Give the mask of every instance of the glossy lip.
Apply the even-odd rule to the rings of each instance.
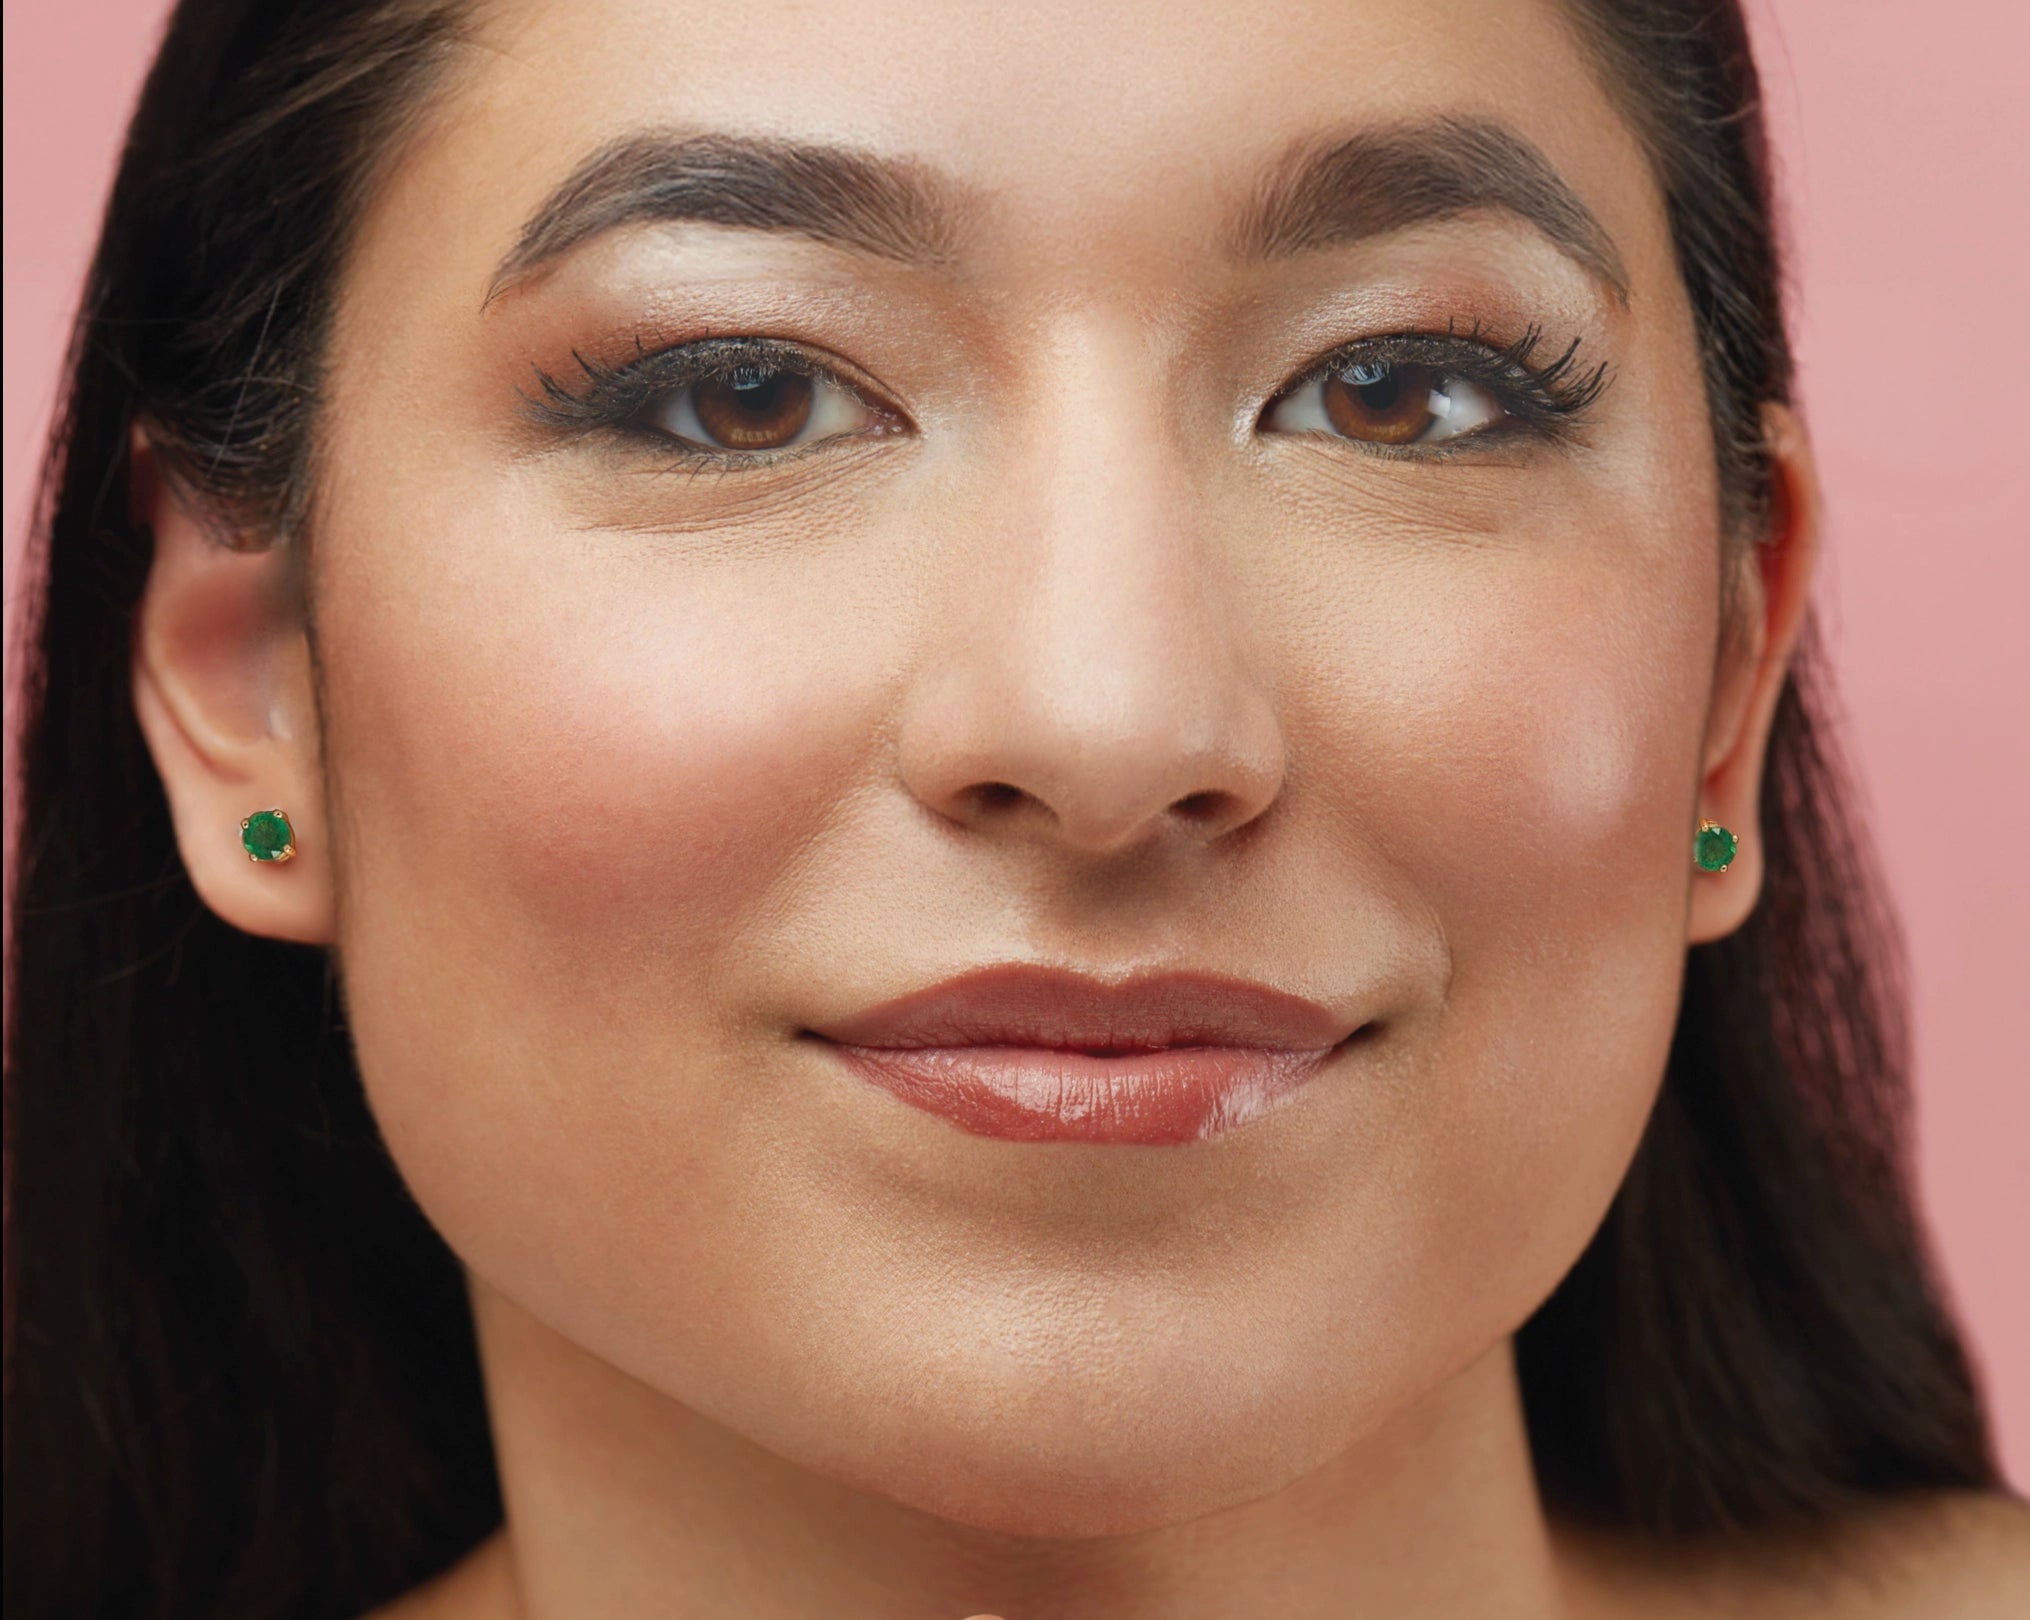
[[[969,1132],[1012,1139],[1154,1144],[1204,1140],[1282,1106],[1363,1026],[1314,1003],[1249,981],[1198,973],[1165,973],[1112,983],[1061,969],[1015,964],[979,969],[807,1031],[831,1043],[851,1071],[916,1107],[940,1115]]]

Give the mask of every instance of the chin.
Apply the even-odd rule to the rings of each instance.
[[[793,1460],[839,1483],[982,1532],[1069,1541],[1153,1531],[1267,1497],[1330,1461],[1346,1447],[1350,1419],[1321,1402],[1291,1398],[1268,1410],[1259,1385],[1246,1397],[1218,1378],[1171,1378],[1124,1372],[1116,1386],[1095,1378],[992,1384],[966,1389],[930,1384],[862,1424],[855,1447],[796,1447]]]
[[[1147,1436],[1144,1444],[1126,1449],[1075,1437],[1036,1433],[1019,1421],[1007,1421],[986,1444],[961,1444],[955,1436],[914,1435],[908,1448],[878,1459],[833,1457],[812,1466],[844,1485],[955,1524],[1008,1537],[1073,1540],[1130,1535],[1176,1525],[1273,1495],[1324,1461],[1310,1456],[1306,1437],[1250,1435],[1247,1450],[1224,1444],[1241,1438],[1218,1427]]]

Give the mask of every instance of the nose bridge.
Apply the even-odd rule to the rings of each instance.
[[[1282,778],[1282,750],[1274,713],[1253,677],[1242,619],[1186,446],[1176,429],[1162,363],[1128,322],[1065,321],[1002,438],[1006,457],[978,530],[952,549],[968,563],[953,581],[952,610],[935,656],[924,666],[903,733],[905,772],[915,793],[939,812],[968,824],[1020,826],[1092,852],[1119,849],[1180,823],[1208,836],[1251,819],[1273,798]]]
[[[1006,521],[993,525],[991,564],[1010,616],[1022,620],[1022,633],[999,644],[1019,661],[1021,680],[1100,712],[1111,709],[1151,721],[1165,694],[1185,698],[1177,682],[1221,651],[1219,591],[1209,577],[1204,513],[1192,499],[1193,469],[1166,418],[1163,381],[1154,362],[1117,339],[1070,346],[1026,432]]]

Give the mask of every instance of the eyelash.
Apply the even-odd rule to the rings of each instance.
[[[1487,390],[1504,414],[1500,424],[1431,445],[1389,445],[1349,438],[1339,441],[1359,445],[1364,452],[1390,458],[1449,459],[1491,442],[1528,438],[1560,442],[1568,440],[1612,379],[1605,360],[1582,374],[1577,361],[1582,339],[1576,337],[1556,359],[1534,366],[1530,359],[1542,343],[1542,328],[1534,323],[1512,343],[1499,348],[1482,337],[1479,321],[1463,335],[1449,322],[1445,333],[1399,333],[1355,340],[1326,354],[1275,395],[1263,412],[1304,388],[1360,364],[1419,365]]]
[[[636,338],[637,359],[615,368],[573,351],[573,358],[586,380],[582,391],[574,392],[540,366],[535,372],[543,398],[526,398],[530,415],[542,425],[588,434],[604,434],[647,443],[701,469],[715,464],[736,469],[777,464],[832,445],[830,438],[799,447],[769,451],[736,451],[692,444],[637,420],[649,407],[677,390],[701,382],[727,379],[744,370],[758,368],[825,380],[864,400],[862,393],[803,346],[765,337],[712,338],[648,352]]]
[[[1394,458],[1447,459],[1462,454],[1459,446],[1525,437],[1564,441],[1607,386],[1610,369],[1605,361],[1582,375],[1577,366],[1578,338],[1548,364],[1531,365],[1543,331],[1533,324],[1514,342],[1499,348],[1482,338],[1478,321],[1468,333],[1401,333],[1354,340],[1326,354],[1277,392],[1263,412],[1303,388],[1359,364],[1421,365],[1487,390],[1504,414],[1500,424],[1424,447],[1345,439],[1370,454]],[[637,359],[615,368],[572,351],[586,384],[576,392],[540,367],[535,370],[542,397],[525,397],[530,415],[541,425],[587,434],[604,433],[651,444],[690,465],[741,468],[775,465],[831,446],[835,439],[770,451],[737,451],[694,444],[637,420],[647,408],[681,388],[755,367],[823,380],[870,404],[859,390],[801,345],[765,337],[708,338],[650,352],[636,339]]]

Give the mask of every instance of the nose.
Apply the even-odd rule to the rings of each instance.
[[[1095,410],[1064,413],[1003,482],[993,515],[956,545],[938,633],[907,694],[898,731],[901,773],[916,799],[951,822],[992,836],[1029,839],[1082,855],[1113,855],[1158,843],[1209,842],[1257,819],[1280,794],[1287,764],[1277,708],[1251,666],[1246,618],[1201,502],[1193,501],[1192,468],[1174,439],[1107,419],[1124,392],[1113,388],[1051,389],[1050,397],[1094,400]]]

